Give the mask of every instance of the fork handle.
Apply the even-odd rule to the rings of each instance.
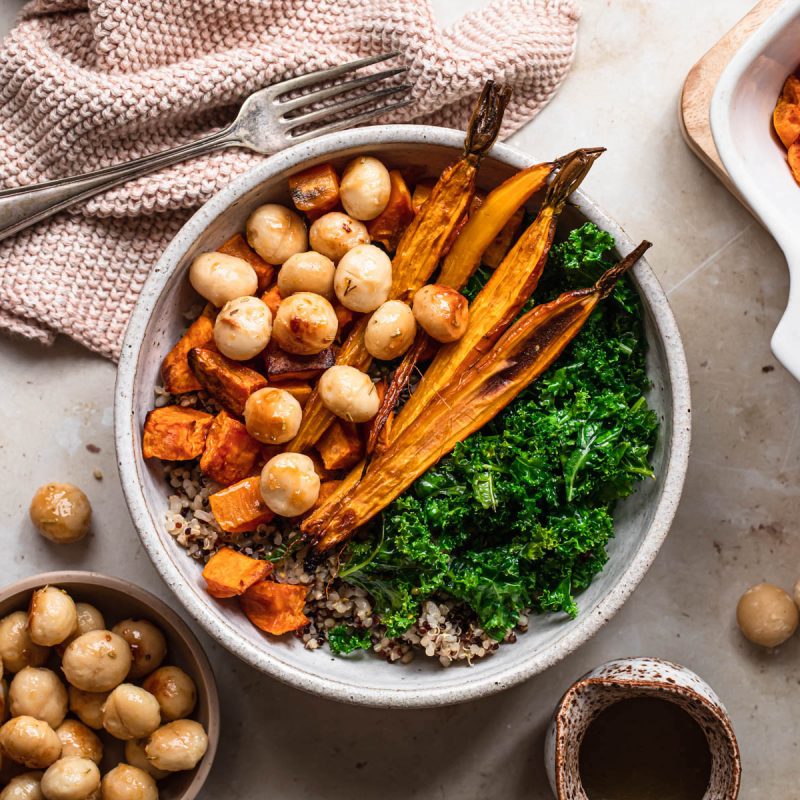
[[[137,178],[163,167],[228,146],[234,146],[239,143],[232,133],[232,126],[205,137],[171,149],[102,169],[83,174],[12,189],[0,190],[0,241],[72,205],[126,181]]]

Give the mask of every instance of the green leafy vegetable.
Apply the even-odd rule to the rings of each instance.
[[[363,650],[370,649],[372,644],[370,635],[368,629],[359,629],[342,625],[335,627],[328,632],[328,642],[331,649],[336,655],[345,655],[353,652],[357,650]]]

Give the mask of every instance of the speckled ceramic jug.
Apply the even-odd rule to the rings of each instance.
[[[588,726],[605,708],[623,699],[646,696],[674,702],[691,715],[705,733],[712,758],[711,775],[707,790],[702,800],[735,800],[739,792],[741,765],[738,746],[727,712],[711,687],[686,667],[657,659],[641,657],[611,661],[589,672],[570,687],[557,706],[548,731],[545,748],[545,762],[550,783],[557,800],[589,800],[582,786],[579,771],[579,749]]]

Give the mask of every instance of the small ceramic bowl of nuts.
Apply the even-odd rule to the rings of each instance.
[[[0,800],[18,800],[35,797],[56,800],[190,800],[196,797],[210,772],[219,736],[219,701],[211,667],[196,637],[183,621],[157,597],[124,580],[89,572],[64,571],[41,574],[13,583],[0,594]]]

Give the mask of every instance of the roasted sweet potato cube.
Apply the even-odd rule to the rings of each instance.
[[[311,218],[315,218],[333,209],[339,203],[339,179],[331,163],[326,163],[311,167],[289,178],[288,183],[291,198],[296,208],[305,213]]]
[[[773,123],[776,131],[784,146],[788,149],[800,136],[800,104],[791,103],[784,98],[780,98],[777,103],[773,115]]]
[[[279,635],[302,628],[310,622],[303,612],[307,593],[307,586],[281,583],[268,580],[253,585],[238,599],[245,614],[256,627],[270,634]]]
[[[242,416],[247,398],[256,390],[267,386],[267,380],[260,373],[207,348],[194,348],[189,353],[189,365],[202,387],[207,391],[223,406],[237,416]]]
[[[390,196],[386,207],[382,213],[368,224],[368,230],[372,240],[380,242],[391,252],[395,250],[401,236],[414,217],[415,213],[412,203],[412,199],[407,186],[400,172],[392,169],[389,173],[391,184]]]
[[[258,292],[265,292],[273,282],[275,274],[275,268],[259,256],[249,245],[242,234],[235,234],[216,251],[240,258],[248,262],[255,270],[258,280]]]
[[[520,208],[511,217],[485,251],[482,258],[483,263],[493,269],[497,268],[505,257],[508,252],[524,218],[524,209]]]
[[[429,182],[422,182],[416,184],[412,197],[412,207],[415,214],[419,212],[421,208],[427,200],[431,193],[433,188],[433,183]]]
[[[347,469],[355,465],[362,457],[364,453],[364,445],[360,433],[355,424],[342,420],[336,419],[328,428],[317,444],[317,448],[325,468],[329,470],[338,470]]]
[[[800,137],[789,147],[787,159],[794,177],[798,184],[800,184]]]
[[[282,299],[280,292],[276,284],[273,286],[261,296],[261,300],[269,307],[273,317],[273,320],[277,312]]]
[[[204,346],[213,341],[213,334],[215,311],[209,303],[202,313],[190,326],[183,336],[167,355],[162,363],[161,374],[164,387],[167,391],[173,394],[181,394],[198,390],[202,387],[188,365],[188,354],[191,349]]]
[[[323,504],[338,488],[343,482],[339,480],[329,480],[321,483],[318,498],[313,508],[315,508]]]
[[[337,340],[343,341],[346,333],[350,325],[353,321],[356,315],[354,311],[348,309],[338,302],[334,302],[333,307],[338,321]]]
[[[301,407],[305,405],[313,390],[312,386],[307,382],[294,380],[281,382],[280,388],[288,392],[297,400]]]
[[[231,548],[224,547],[213,554],[204,567],[202,574],[207,584],[207,590],[209,594],[218,599],[228,598],[242,594],[254,584],[265,579],[272,572],[273,566],[270,562],[249,557]]]
[[[292,354],[283,350],[274,342],[270,342],[265,352],[265,359],[267,375],[270,381],[277,383],[285,381],[305,381],[319,377],[324,371],[335,364],[335,357],[332,349],[328,348],[315,355],[304,356]]]
[[[250,436],[244,424],[223,410],[214,419],[209,431],[200,463],[201,471],[215,482],[227,486],[252,475],[255,464],[261,453],[260,443]]]
[[[213,421],[213,416],[204,412],[179,406],[166,406],[149,411],[144,425],[143,440],[143,454],[145,458],[158,458],[171,461],[181,461],[197,458],[203,451],[208,433]]]
[[[255,530],[259,525],[270,521],[274,516],[262,499],[260,488],[260,477],[252,476],[229,486],[209,496],[211,510],[220,528],[226,532],[236,534]]]

